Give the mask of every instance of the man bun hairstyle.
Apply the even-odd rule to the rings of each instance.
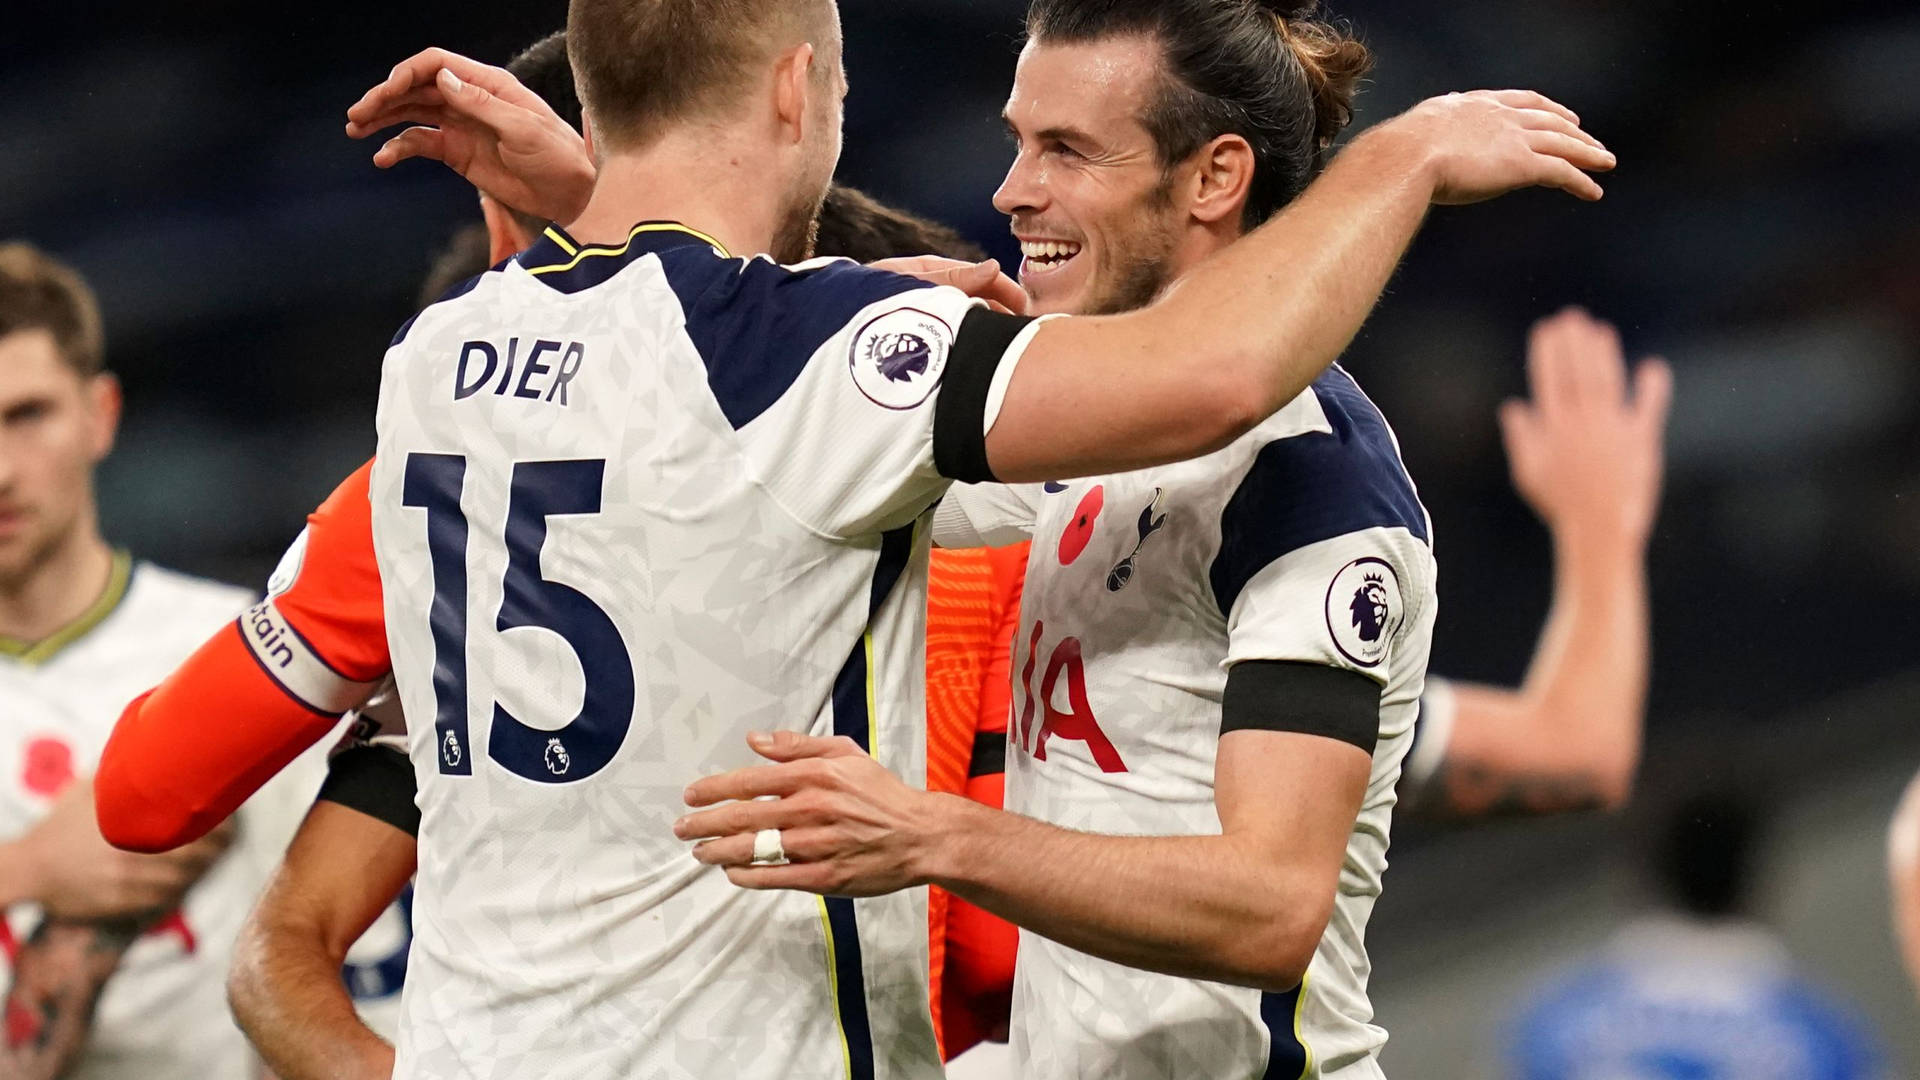
[[[98,303],[92,290],[77,272],[26,242],[0,242],[0,337],[41,329],[49,333],[63,362],[85,379],[104,371],[104,335]]]
[[[1316,135],[1323,153],[1353,119],[1353,104],[1361,81],[1373,67],[1373,56],[1367,46],[1337,24],[1311,17],[1318,6],[1318,0],[1302,3],[1262,0],[1262,6],[1273,12],[1282,38],[1302,67],[1313,96],[1316,116]]]
[[[1298,0],[1032,0],[1026,27],[1029,40],[1065,44],[1084,43],[1125,36],[1146,36],[1161,44],[1165,82],[1141,119],[1155,141],[1163,166],[1170,169],[1222,134],[1240,134],[1252,147],[1256,165],[1242,220],[1248,228],[1259,225],[1300,194],[1325,165],[1333,140],[1351,122],[1353,99],[1371,63],[1371,52],[1349,30],[1318,13],[1318,3]]]

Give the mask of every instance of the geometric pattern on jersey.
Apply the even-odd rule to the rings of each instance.
[[[1016,973],[1012,1043],[1027,1078],[1206,1076],[1375,1078],[1384,1031],[1372,1024],[1364,930],[1382,883],[1396,780],[1417,711],[1436,610],[1430,524],[1385,422],[1350,377],[1336,366],[1277,414],[1223,450],[1191,462],[1058,484],[953,490],[964,523],[943,544],[1024,527],[1034,537],[1013,660],[1014,712],[1008,747],[1007,808],[1067,828],[1124,836],[1218,834],[1213,784],[1227,670],[1243,660],[1318,664],[1361,675],[1379,687],[1378,731],[1368,788],[1348,842],[1334,908],[1302,988],[1282,995],[1129,969],[1022,931]]]
[[[707,237],[668,223],[638,225],[619,247],[585,247],[555,228],[530,250],[417,316],[387,353],[370,498],[395,678],[405,711],[422,815],[410,959],[395,1077],[785,1077],[860,1080],[940,1075],[928,1006],[925,890],[856,901],[737,889],[671,835],[685,785],[701,775],[758,763],[743,739],[750,729],[848,734],[909,783],[924,782],[923,640],[927,510],[946,487],[932,451],[944,370],[970,355],[954,333],[976,304],[958,292],[838,261],[790,267],[730,257]]]
[[[0,656],[0,839],[16,838],[44,818],[61,786],[94,772],[106,739],[129,701],[163,679],[210,634],[222,633],[251,598],[244,589],[179,574],[118,555],[110,584],[100,602],[73,626],[14,655]],[[241,806],[235,842],[187,894],[180,909],[131,946],[100,996],[86,1049],[72,1075],[80,1080],[205,1080],[252,1075],[256,1060],[225,1003],[225,980],[235,937],[318,784],[317,755],[282,774]],[[4,913],[14,939],[26,941],[40,914],[29,904]],[[11,970],[0,954],[0,980],[11,982]]]

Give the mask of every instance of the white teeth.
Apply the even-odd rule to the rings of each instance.
[[[1080,253],[1080,245],[1067,242],[1043,241],[1028,241],[1021,244],[1023,254],[1030,259],[1055,260],[1069,258]]]

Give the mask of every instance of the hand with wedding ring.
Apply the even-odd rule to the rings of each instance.
[[[687,788],[686,802],[696,810],[675,823],[676,837],[697,842],[692,853],[699,862],[722,867],[737,886],[761,889],[786,888],[831,895],[871,897],[927,882],[923,868],[939,835],[942,796],[911,788],[845,737],[821,738],[783,732],[748,736],[749,746],[773,763],[706,777]]]

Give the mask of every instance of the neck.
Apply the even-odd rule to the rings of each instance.
[[[30,642],[47,638],[78,618],[100,598],[112,574],[113,552],[99,534],[96,516],[90,509],[75,529],[54,550],[17,580],[0,582],[0,637]]]
[[[618,245],[636,222],[675,221],[713,236],[734,256],[747,256],[771,250],[779,226],[780,194],[768,188],[769,163],[715,126],[682,126],[639,149],[608,152],[602,161],[594,192],[584,212],[567,230],[581,243]]]
[[[1234,223],[1197,223],[1186,229],[1173,251],[1173,271],[1169,279],[1169,284],[1179,280],[1216,253],[1229,247],[1244,235],[1235,218]]]

